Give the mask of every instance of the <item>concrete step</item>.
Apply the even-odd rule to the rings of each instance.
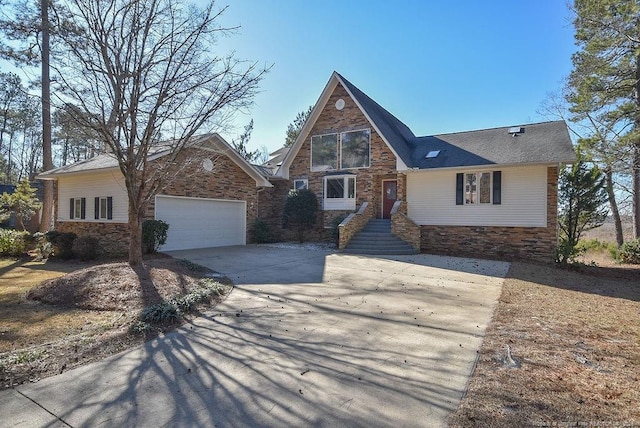
[[[353,237],[343,252],[353,254],[390,255],[416,254],[417,252],[407,243],[391,233],[391,221],[387,219],[371,219],[362,230]]]

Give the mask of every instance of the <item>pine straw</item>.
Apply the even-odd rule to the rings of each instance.
[[[468,393],[457,411],[450,420],[450,426],[459,427],[570,426],[640,426],[640,286],[640,270],[636,268],[605,268],[583,267],[577,272],[554,267],[514,263],[509,272],[492,322],[486,333],[476,369],[470,383]],[[510,362],[507,353],[508,348],[512,357]]]
[[[175,328],[177,324],[160,326],[145,337],[130,332],[130,326],[137,321],[140,313],[145,307],[161,302],[177,295],[184,295],[197,288],[201,278],[213,272],[205,270],[195,270],[191,266],[169,257],[159,257],[145,260],[142,268],[134,270],[125,263],[113,263],[86,267],[57,278],[47,280],[30,289],[26,297],[13,302],[6,301],[4,306],[11,305],[12,315],[10,331],[3,332],[0,343],[0,388],[7,388],[56,374],[82,364],[98,360],[150,339],[160,332]],[[223,298],[215,297],[200,309],[212,307]],[[23,276],[28,276],[29,264],[21,267]],[[32,270],[46,268],[43,266],[33,266]],[[0,276],[0,286],[4,284]]]

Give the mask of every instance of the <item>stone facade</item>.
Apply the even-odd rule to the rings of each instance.
[[[557,243],[557,189],[558,167],[548,167],[547,172],[547,227],[445,226],[420,226],[421,232],[421,252],[484,258],[494,258],[504,260],[526,259],[544,262],[550,262],[554,260]]]
[[[349,169],[341,171],[331,171],[332,174],[342,172],[356,175],[356,209],[365,202],[369,203],[374,216],[380,218],[382,213],[382,179],[398,179],[398,199],[404,199],[404,176],[396,172],[396,158],[344,88],[338,84],[293,161],[289,171],[290,180],[301,179],[307,179],[310,190],[315,192],[322,207],[323,197],[323,178],[327,175],[326,171],[311,172],[311,136],[363,129],[370,129],[370,166],[366,168]],[[317,228],[330,228],[336,218],[344,218],[354,211],[343,211],[321,210],[321,215]],[[338,99],[342,99],[346,102],[343,110],[336,110],[335,105]]]
[[[258,195],[259,191],[254,180],[235,163],[226,156],[200,149],[191,148],[185,150],[174,163],[178,169],[172,173],[173,177],[168,183],[158,194],[163,195],[202,198],[241,200],[247,201],[247,242],[252,242],[251,228],[257,218],[259,201]],[[102,251],[104,255],[118,255],[128,252],[129,239],[128,224],[124,223],[88,221],[56,221],[55,229],[62,232],[72,232],[80,236],[95,236],[100,240]],[[146,209],[145,219],[154,219],[155,201],[151,200]],[[204,170],[201,161],[206,158],[212,159],[213,165],[213,170],[209,172]]]
[[[374,217],[372,208],[368,202],[364,202],[356,213],[353,213],[346,217],[339,225],[339,238],[338,247],[340,250],[344,249],[355,234],[362,230],[370,219]]]
[[[414,249],[419,251],[421,247],[421,228],[412,221],[406,214],[406,201],[398,201],[391,213],[392,233],[399,238],[410,244]]]

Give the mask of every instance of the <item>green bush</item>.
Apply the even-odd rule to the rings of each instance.
[[[580,240],[576,247],[579,251],[583,252],[590,251],[607,251],[611,253],[615,251],[617,247],[616,243],[610,242],[602,241],[596,238],[588,240]]]
[[[99,247],[99,241],[97,238],[90,236],[81,236],[73,241],[72,248],[73,254],[79,259],[83,261],[87,261],[94,260],[98,257]]]
[[[283,224],[287,227],[291,227],[296,230],[299,242],[304,242],[304,234],[306,230],[311,230],[316,221],[318,206],[318,202],[315,193],[310,190],[305,189],[303,190],[291,190],[285,203],[283,215]]]
[[[77,237],[76,233],[68,232],[51,231],[46,233],[46,237],[48,241],[52,243],[54,247],[54,255],[64,260],[72,259],[74,257],[73,248],[73,243]]]
[[[142,321],[152,323],[158,323],[173,322],[177,321],[180,317],[178,309],[175,305],[167,302],[163,302],[148,307],[143,310],[141,317]]]
[[[53,244],[47,240],[47,235],[42,232],[36,232],[33,236],[36,246],[37,257],[35,258],[38,260],[47,260],[53,253]]]
[[[616,254],[616,260],[622,263],[635,264],[640,264],[640,238],[631,241],[625,242],[618,250]]]
[[[143,252],[148,254],[155,253],[159,248],[162,245],[166,242],[169,225],[165,222],[161,220],[145,220],[142,225],[142,240]]]
[[[269,224],[264,220],[260,218],[257,218],[254,223],[252,229],[252,233],[255,243],[265,243],[270,242],[270,231]]]
[[[24,232],[6,229],[0,229],[0,256],[6,256],[17,257],[25,255],[27,250],[27,238],[30,234],[28,232]]]

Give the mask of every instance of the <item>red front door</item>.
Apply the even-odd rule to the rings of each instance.
[[[393,206],[397,199],[397,180],[388,180],[383,182],[383,218],[387,219],[391,218],[391,211]]]

